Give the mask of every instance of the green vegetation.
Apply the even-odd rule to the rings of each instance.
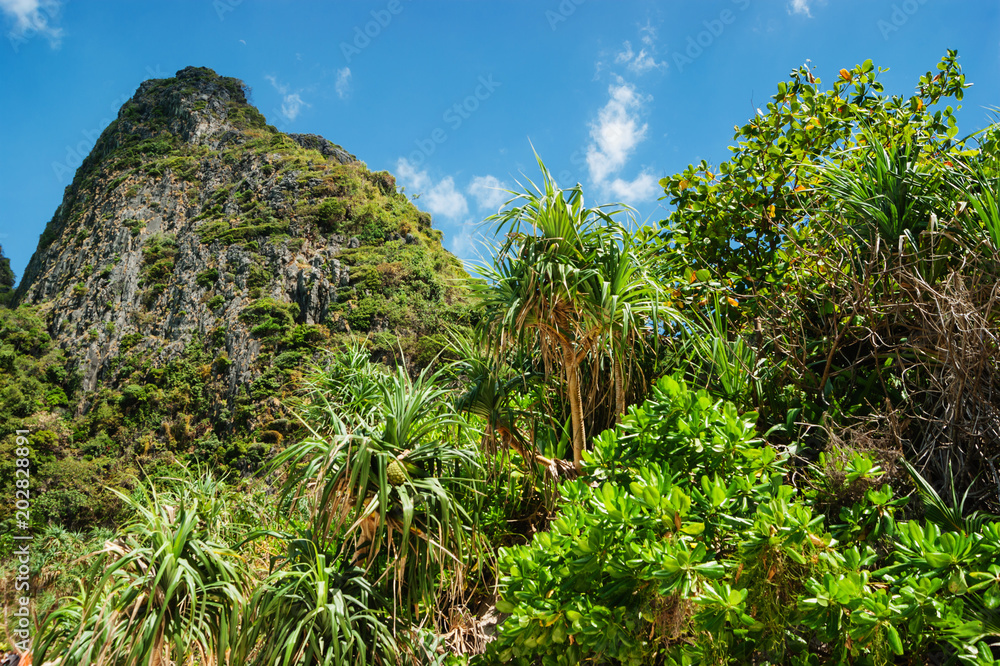
[[[177,491],[157,492],[156,488],[142,489],[134,497],[119,496],[136,515],[123,528],[116,542],[106,550],[97,584],[83,589],[83,594],[48,615],[37,652],[40,659],[57,655],[66,663],[87,663],[96,652],[113,663],[142,664],[156,662],[165,651],[182,660],[197,654],[225,654],[236,638],[239,605],[243,601],[246,577],[244,560],[216,539],[224,536],[223,501],[213,480],[208,476],[181,484]]]
[[[215,242],[230,244],[240,241],[278,234],[288,233],[290,227],[288,222],[283,222],[272,217],[262,220],[256,220],[248,223],[235,226],[230,223],[219,220],[207,222],[198,227],[197,232],[202,243],[208,244]]]
[[[655,227],[639,227],[624,204],[587,206],[580,186],[562,190],[539,159],[541,178],[490,219],[501,241],[468,298],[457,283],[464,273],[387,175],[329,162],[278,134],[256,129],[249,150],[309,189],[282,222],[295,238],[242,236],[254,224],[220,215],[226,205],[260,216],[265,197],[247,185],[220,188],[207,199],[199,232],[203,242],[244,243],[251,300],[237,318],[262,344],[248,381],[226,400],[221,388],[248,376],[244,350],[227,350],[223,320],[163,366],[151,360],[159,340],[137,334],[123,337],[104,383],[87,394],[45,329],[41,307],[0,308],[0,488],[13,488],[14,429],[30,429],[36,478],[44,487],[31,518],[82,530],[74,546],[53,531],[53,564],[32,560],[36,578],[66,565],[79,586],[46,585],[37,658],[82,665],[101,650],[112,663],[383,664],[993,664],[1000,655],[1000,504],[995,473],[1000,261],[1000,126],[960,139],[949,99],[960,100],[966,80],[950,52],[909,98],[885,96],[870,61],[841,72],[827,89],[808,67],[794,71],[766,109],[737,132],[732,158],[719,166],[700,163],[660,182],[675,210]],[[295,303],[258,295],[272,282],[268,254],[309,235],[337,233],[363,241],[298,266],[305,277],[318,267],[339,286],[328,321],[309,325]],[[143,246],[143,280],[167,280],[178,248],[174,238],[153,234]],[[96,523],[121,525],[117,539],[102,547],[82,531]],[[237,278],[208,267],[195,280],[203,290]],[[493,641],[476,621],[488,608],[500,613]],[[230,474],[224,479],[182,466],[181,461]],[[216,311],[226,300],[217,293],[205,302]]]
[[[270,298],[262,298],[248,305],[239,315],[240,320],[250,325],[252,335],[264,338],[272,338],[279,337],[290,329],[298,315],[299,309],[297,304],[284,303]]]
[[[128,219],[123,221],[123,225],[128,228],[131,232],[132,236],[137,236],[141,231],[145,224],[142,220],[132,219]]]
[[[15,276],[10,267],[10,260],[3,255],[2,245],[0,245],[0,306],[7,303],[12,293],[15,282]]]
[[[215,268],[210,268],[197,274],[196,279],[196,284],[201,287],[207,289],[211,288],[219,278],[219,271]]]

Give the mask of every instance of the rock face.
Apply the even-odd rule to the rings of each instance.
[[[340,147],[314,134],[281,134],[248,102],[242,82],[189,66],[173,78],[145,81],[98,140],[42,235],[14,298],[43,308],[52,337],[77,361],[85,392],[107,383],[118,385],[148,382],[150,368],[161,367],[195,343],[212,350],[217,360],[211,367],[224,400],[230,401],[271,366],[282,351],[301,348],[303,339],[324,347],[353,331],[378,342],[380,334],[397,334],[405,354],[429,354],[429,334],[462,317],[461,264],[440,246],[440,232],[397,190],[391,174],[372,171]],[[125,357],[142,359],[145,363],[122,363]]]

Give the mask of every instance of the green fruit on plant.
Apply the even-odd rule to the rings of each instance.
[[[397,459],[391,459],[387,468],[387,478],[390,484],[394,486],[399,486],[404,484],[408,478],[404,467]]]

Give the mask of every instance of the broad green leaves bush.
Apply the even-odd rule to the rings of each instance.
[[[923,663],[937,653],[964,663],[993,663],[984,638],[996,634],[1000,601],[1000,525],[980,520],[970,532],[950,531],[929,521],[895,521],[902,502],[893,498],[892,488],[873,484],[883,471],[860,453],[848,465],[848,483],[871,482],[862,499],[831,517],[823,513],[815,492],[786,485],[793,461],[756,438],[753,414],[738,415],[734,407],[665,377],[643,405],[634,407],[618,427],[599,436],[585,465],[591,476],[563,484],[559,517],[529,544],[500,550],[501,598],[497,609],[510,614],[488,656],[495,662],[558,664],[580,663],[841,663],[886,664],[905,654]]]

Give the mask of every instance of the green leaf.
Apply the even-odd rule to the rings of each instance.
[[[515,608],[516,608],[514,604],[508,601],[504,600],[498,600],[496,603],[496,607],[498,611],[509,614],[514,612]]]
[[[687,523],[682,526],[681,532],[688,535],[695,536],[699,535],[703,533],[705,529],[705,524],[701,522],[696,523]]]
[[[886,636],[891,648],[896,655],[903,655],[903,647],[901,639],[897,630],[892,624],[886,624]]]

